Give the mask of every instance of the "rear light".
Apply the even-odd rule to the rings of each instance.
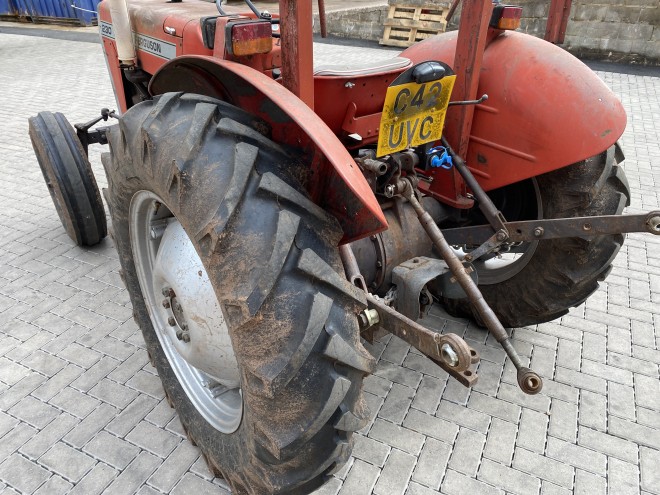
[[[243,22],[227,23],[227,47],[230,54],[236,56],[245,56],[262,53],[269,53],[272,49],[272,30],[270,21],[249,21]]]
[[[489,26],[494,28],[504,30],[514,30],[520,27],[522,12],[522,7],[507,5],[495,5]]]

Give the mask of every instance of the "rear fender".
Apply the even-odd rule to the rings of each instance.
[[[384,215],[372,191],[363,175],[346,149],[330,129],[307,105],[277,82],[258,71],[244,65],[207,56],[184,56],[175,59],[166,64],[155,74],[150,83],[149,90],[154,95],[172,91],[182,91],[211,96],[231,103],[263,119],[271,125],[273,141],[304,150],[313,169],[307,190],[315,202],[338,219],[344,231],[342,242],[349,242],[386,229],[387,225]]]
[[[505,32],[490,43],[485,50],[479,86],[479,95],[488,94],[488,101],[476,107],[466,161],[484,189],[490,190],[551,171],[591,157],[612,146],[622,134],[626,125],[626,114],[620,102],[599,77],[580,61],[559,47],[532,36],[516,32]],[[427,60],[440,60],[453,65],[457,36],[455,31],[425,40],[404,51],[401,56],[409,58],[415,63]],[[447,128],[445,132],[450,142],[455,142],[455,130]],[[442,181],[442,177],[435,177],[436,181]]]

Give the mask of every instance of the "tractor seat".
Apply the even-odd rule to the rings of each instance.
[[[408,58],[398,57],[394,58],[354,65],[345,64],[331,65],[320,65],[314,69],[314,76],[344,77],[345,78],[375,75],[403,69],[410,66],[411,62]]]

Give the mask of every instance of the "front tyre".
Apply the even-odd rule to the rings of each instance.
[[[611,269],[611,264],[623,244],[624,237],[621,233],[583,238],[563,238],[533,242],[517,248],[521,252],[505,263],[506,257],[475,264],[479,275],[479,287],[485,299],[505,327],[518,327],[546,322],[560,317],[586,300],[598,287],[598,282],[604,280]],[[579,163],[536,177],[530,186],[518,190],[530,199],[522,201],[527,205],[518,216],[505,215],[508,220],[524,220],[536,218],[558,218],[603,215],[619,215],[629,203],[630,191],[623,169],[616,164],[614,145],[609,150]],[[477,317],[466,299],[445,301],[449,311],[457,315]]]
[[[265,123],[231,105],[207,97],[169,93],[133,107],[108,134],[111,151],[103,160],[109,182],[109,204],[123,276],[151,359],[191,441],[198,445],[212,470],[227,480],[235,493],[276,494],[309,493],[350,456],[352,432],[365,426],[369,417],[362,393],[362,377],[373,370],[374,360],[360,343],[356,314],[366,306],[364,296],[346,280],[336,246],[342,234],[338,222],[308,199],[299,181],[306,170],[297,157],[257,131],[267,129]]]

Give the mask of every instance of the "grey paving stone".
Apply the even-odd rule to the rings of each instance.
[[[25,444],[21,446],[19,451],[26,456],[32,459],[36,459],[42,455],[72,429],[79,422],[76,418],[68,414],[63,413],[57,417],[43,429],[31,438]]]
[[[494,417],[488,431],[487,440],[483,455],[490,459],[510,466],[518,433],[518,429],[516,425],[499,419]]]
[[[631,372],[620,368],[584,359],[582,362],[582,367],[581,372],[590,375],[600,377],[606,380],[629,386],[633,386],[633,377]]]
[[[577,433],[577,423],[578,409],[576,405],[554,399],[552,402],[550,413],[549,430],[550,435],[569,441],[575,441]]]
[[[380,358],[385,360],[398,365],[402,365],[410,349],[410,345],[405,342],[397,337],[393,336],[388,343],[385,350]]]
[[[369,433],[369,437],[382,442],[385,442],[399,449],[412,454],[418,454],[420,451],[424,442],[424,436],[410,429],[396,425],[377,418]]]
[[[119,470],[123,469],[139,454],[140,449],[126,441],[104,431],[101,431],[83,447],[83,451],[97,459]]]
[[[415,456],[408,454],[393,448],[381,472],[373,491],[376,495],[403,495],[406,489],[414,467],[417,460]]]
[[[165,457],[173,451],[179,443],[180,439],[168,432],[156,427],[145,421],[142,421],[126,436],[126,440],[161,457]]]
[[[341,488],[342,482],[336,478],[332,478],[327,482],[320,488],[311,493],[314,495],[337,495]]]
[[[541,482],[539,478],[530,475],[516,469],[511,468],[489,460],[484,458],[479,470],[478,480],[484,481],[492,485],[502,488],[508,492],[520,495],[525,495],[539,492]]]
[[[394,383],[387,396],[378,414],[379,417],[394,423],[397,424],[401,424],[405,417],[411,404],[416,391],[409,387]]]
[[[412,407],[428,414],[433,414],[437,411],[446,382],[445,380],[441,380],[428,376],[423,376],[422,380],[413,399],[411,406]]]
[[[451,495],[463,495],[467,493],[475,493],[486,495],[502,495],[505,493],[500,489],[496,488],[483,482],[451,470],[447,470],[447,474],[442,484],[442,492]]]
[[[415,467],[412,479],[426,486],[436,489],[439,487],[451,453],[451,445],[441,442],[430,437],[426,441]]]
[[[571,443],[551,437],[548,437],[546,455],[551,458],[584,470],[589,471],[601,476],[606,476],[606,471],[607,457],[602,453]]]
[[[459,428],[452,423],[436,417],[411,409],[405,419],[403,425],[406,428],[448,443],[453,443]],[[411,450],[401,449],[409,452]]]
[[[574,491],[575,495],[605,495],[607,490],[607,483],[606,478],[598,476],[588,472],[577,469],[576,472],[575,485],[575,489]]]
[[[100,405],[100,402],[96,399],[80,392],[70,387],[67,387],[63,389],[54,397],[49,402],[50,404],[79,418],[84,418]]]
[[[623,460],[627,462],[634,463],[638,463],[638,447],[635,443],[598,431],[580,426],[579,433],[578,444],[583,446]],[[588,471],[591,470],[584,468]]]
[[[116,415],[117,409],[107,404],[103,403],[91,413],[71,431],[64,437],[64,441],[79,449],[92,438],[112,420]]]
[[[521,448],[516,448],[513,463],[513,467],[547,481],[552,482],[569,489],[573,487],[574,468],[568,464],[551,459]]]
[[[187,472],[171,493],[174,495],[185,495],[193,493],[201,495],[228,495],[229,492],[216,485],[209,482],[190,473]]]
[[[545,452],[546,437],[547,433],[549,420],[548,415],[525,409],[522,413],[516,444],[527,449],[541,454]]]
[[[634,380],[635,394],[635,403],[641,406],[657,410],[660,410],[660,380],[656,377],[651,377],[640,374],[635,374]]]
[[[583,390],[580,392],[579,415],[578,422],[582,425],[597,429],[605,432],[607,428],[607,421],[608,405],[606,396]]]
[[[56,475],[49,478],[35,493],[35,495],[63,495],[70,492],[70,491],[73,486],[73,484]]]
[[[529,395],[524,393],[518,386],[505,383],[502,383],[497,393],[497,398],[509,402],[520,405],[526,408],[530,408],[545,413],[549,412],[551,402],[550,398],[543,394]]]
[[[200,455],[199,449],[193,446],[188,442],[182,442],[175,449],[148,480],[149,484],[163,492],[168,493],[197,459]]]
[[[60,414],[57,409],[31,396],[27,396],[11,408],[8,413],[37,428],[43,428]]]
[[[576,372],[576,371],[558,366],[555,375],[555,380],[559,382],[605,395],[606,391],[607,383],[605,379],[589,375]]]
[[[48,401],[56,395],[65,387],[84,372],[85,370],[75,365],[67,364],[64,368],[35,390],[32,395],[43,401]]]
[[[364,436],[359,435],[355,437],[355,442],[352,455],[357,458],[379,467],[383,466],[391,449],[387,444],[380,442]]]
[[[375,374],[390,381],[398,383],[416,389],[420,382],[422,377],[421,373],[395,365],[386,361],[379,361]]]
[[[488,430],[491,418],[488,415],[445,400],[442,400],[435,415],[446,420],[472,429],[485,434]]]
[[[22,492],[32,493],[48,479],[51,475],[48,471],[39,466],[38,464],[27,459],[19,454],[14,454],[0,464],[0,480]]]
[[[468,407],[499,418],[508,421],[517,423],[520,415],[520,406],[482,394],[473,391],[468,402]]]
[[[640,463],[641,475],[641,488],[653,493],[660,493],[660,471],[657,466],[660,466],[660,452],[654,449],[650,449],[645,447],[641,447],[640,450],[641,465]]]
[[[627,463],[615,458],[610,458],[608,464],[608,492],[613,494],[630,495],[639,493],[639,480],[640,475],[638,465]]]
[[[609,423],[609,433],[618,437],[626,439],[641,445],[651,447],[656,449],[660,449],[660,430],[635,423],[612,416]]]
[[[141,452],[129,465],[103,492],[110,495],[132,494],[145,482],[161,463],[160,459],[146,452]]]
[[[371,493],[380,471],[378,468],[370,464],[364,462],[358,459],[354,463],[339,493],[343,495],[352,495],[367,494]]]
[[[70,481],[77,482],[96,464],[95,460],[83,453],[61,442],[58,442],[39,458],[39,463]]]
[[[165,427],[172,419],[176,415],[175,410],[171,407],[166,399],[164,399],[146,415],[144,419],[145,419],[154,425],[160,427]]]
[[[127,387],[107,379],[103,379],[88,392],[91,396],[110,404],[120,409],[124,408],[139,395],[138,393]]]
[[[107,426],[107,430],[120,437],[123,437],[137,425],[158,403],[155,399],[140,395],[130,405],[122,410]]]
[[[469,476],[475,476],[482,456],[484,447],[486,440],[486,436],[482,434],[466,428],[460,428],[449,462],[449,467],[456,471],[460,472]]]

